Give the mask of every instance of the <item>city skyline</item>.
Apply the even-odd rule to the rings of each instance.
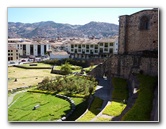
[[[149,9],[153,9],[151,8],[8,8],[8,22],[13,22],[30,23],[34,23],[44,21],[52,21],[58,23],[68,24],[75,25],[83,25],[88,23],[92,21],[99,22],[103,22],[116,24],[118,25],[119,24],[118,19],[119,21],[119,16],[124,15],[130,15],[139,11]]]

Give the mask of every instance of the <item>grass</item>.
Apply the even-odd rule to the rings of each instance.
[[[90,66],[82,69],[89,71],[90,71],[96,67],[98,65],[92,65],[94,66]]]
[[[138,94],[138,98],[136,100],[135,104],[133,106],[122,118],[123,121],[148,121],[150,120],[150,116],[153,104],[153,97],[154,91],[154,87],[157,81],[157,78],[155,77],[150,76],[146,75],[142,75],[141,74],[137,75],[139,82],[140,82]]]
[[[42,94],[38,93],[33,93],[25,92],[24,95],[19,98],[18,99],[8,110],[8,120],[11,121],[48,121],[57,120],[61,118],[62,116],[66,114],[65,112],[70,110],[70,106],[69,102],[51,95]],[[40,106],[38,109],[34,110],[32,110],[33,108],[36,104],[40,104]],[[17,95],[16,97],[18,97]]]
[[[94,121],[97,122],[107,122],[111,121],[111,118],[109,118],[105,117],[107,118],[100,116]]]
[[[71,97],[71,99],[75,102],[76,108],[71,116],[68,117],[66,121],[74,121],[78,118],[86,111],[88,104],[88,99],[82,98]]]
[[[101,105],[102,107],[103,100],[99,99],[101,98],[95,97],[92,103],[90,108],[86,114],[82,117],[79,119],[78,118],[78,122],[87,122],[93,119],[100,111]]]
[[[124,104],[123,100],[127,100],[128,96],[127,82],[126,79],[114,77],[113,79],[112,77],[113,90],[112,95],[112,99],[111,103],[106,106],[102,113],[103,115],[107,115],[112,117],[119,116],[125,108],[126,106],[126,104]],[[100,121],[110,121],[112,119],[110,118],[101,118],[100,117],[96,120],[99,121],[101,120],[100,119],[102,120]]]
[[[115,78],[112,78],[113,87],[112,100],[118,101],[121,102],[124,100],[127,100],[128,98],[128,94],[127,83],[126,79],[114,77]]]
[[[25,69],[14,67],[8,67],[8,78],[10,78],[10,80],[8,82],[8,89],[11,89],[24,86],[36,85],[44,79],[44,77],[49,76],[47,77],[54,78],[55,76],[59,76],[55,74],[50,74],[50,70],[48,69]],[[17,82],[14,82],[14,79],[17,78]]]
[[[103,113],[104,114],[111,116],[119,116],[126,106],[127,105],[119,102],[112,101],[104,110]]]

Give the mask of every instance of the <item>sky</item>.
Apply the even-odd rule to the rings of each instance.
[[[119,16],[124,15],[130,15],[141,10],[148,9],[152,9],[150,8],[14,8],[9,7],[8,10],[8,22],[13,22],[32,23],[44,21],[53,21],[57,23],[66,23],[74,25],[83,25],[88,23],[92,21],[100,22],[104,22],[116,24],[118,25],[119,24],[118,22]]]

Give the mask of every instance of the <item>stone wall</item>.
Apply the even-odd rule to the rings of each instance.
[[[158,11],[157,9],[153,9],[151,10],[145,10],[129,15],[120,16],[119,21],[119,54],[127,53],[131,53],[137,51],[149,50],[153,51],[154,50],[158,50]],[[147,24],[147,28],[143,29],[141,29],[141,18],[143,17],[147,17],[148,21],[146,24]]]
[[[90,76],[91,75],[95,77],[101,77],[105,75],[108,77],[112,77],[116,76],[121,77],[128,79],[131,74],[133,73],[137,73],[144,72],[142,73],[147,74],[153,76],[157,76],[158,74],[158,58],[150,57],[146,57],[139,55],[114,55],[104,62],[105,63],[100,64],[94,69],[90,72]]]

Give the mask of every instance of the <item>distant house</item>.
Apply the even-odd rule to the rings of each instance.
[[[65,51],[58,51],[60,52],[56,52],[50,53],[50,59],[58,59],[59,60],[69,58],[70,55]]]

